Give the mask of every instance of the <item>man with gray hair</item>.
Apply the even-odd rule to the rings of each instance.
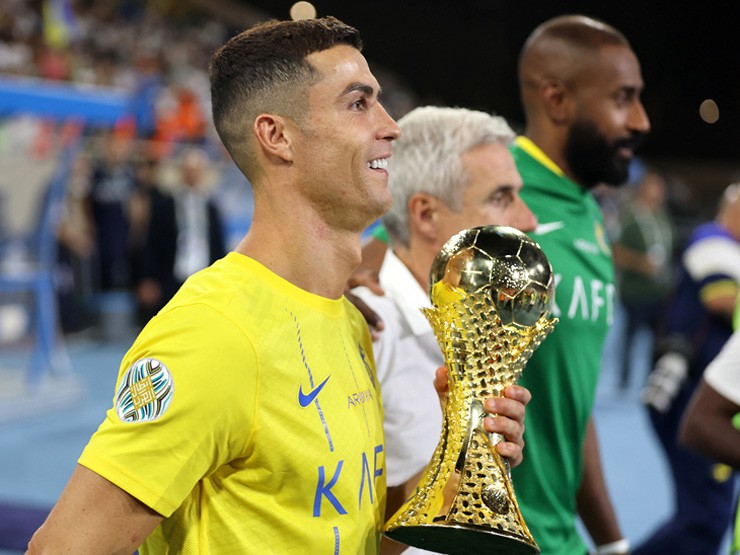
[[[522,181],[508,148],[516,135],[503,118],[462,108],[429,107],[416,108],[398,122],[403,136],[394,146],[394,155],[389,161],[389,185],[393,198],[392,209],[382,218],[391,242],[379,273],[385,296],[376,296],[365,288],[355,292],[384,320],[385,329],[374,345],[378,376],[384,401],[388,497],[386,513],[390,517],[410,494],[434,452],[441,431],[442,413],[432,381],[436,369],[445,363],[429,324],[419,309],[431,306],[427,294],[428,276],[433,260],[446,241],[457,232],[470,227],[494,224],[511,226],[529,232],[536,226],[536,218],[519,197]],[[384,539],[383,553],[399,552],[401,545]],[[511,386],[505,395],[515,398],[526,394],[520,386]],[[499,455],[513,457],[508,442],[497,444]],[[486,405],[489,413],[496,413],[500,407]],[[405,553],[425,553],[410,547]]]

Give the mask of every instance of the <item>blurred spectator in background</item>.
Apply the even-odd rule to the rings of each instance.
[[[68,184],[62,215],[57,233],[59,245],[56,273],[57,299],[59,308],[60,323],[63,333],[81,331],[87,324],[79,293],[87,289],[89,293],[92,285],[89,281],[91,261],[95,251],[94,230],[85,210],[85,199],[89,185],[90,161],[87,156],[79,156],[74,164]]]
[[[705,368],[718,354],[732,333],[732,318],[740,283],[740,183],[726,187],[715,219],[696,227],[681,255],[676,285],[661,320],[656,339],[656,362],[643,394],[652,425],[669,464],[675,497],[674,514],[634,551],[633,555],[674,555],[717,554],[732,517],[735,482],[729,470],[680,446],[677,437],[680,421],[690,398],[700,381]]]
[[[674,232],[666,207],[668,184],[665,178],[657,172],[648,169],[622,204],[620,230],[613,248],[614,258],[618,274],[618,290],[625,316],[624,346],[620,351],[623,356],[620,381],[622,390],[629,387],[635,341],[639,332],[647,332],[652,342],[662,307],[672,286],[673,276],[673,264]]]
[[[38,27],[39,15],[25,1],[13,0],[4,0],[2,14],[0,18],[0,74],[26,74],[33,65],[33,58],[34,54],[31,41]]]
[[[161,201],[164,194],[161,187],[160,162],[155,156],[150,155],[147,151],[142,151],[134,162],[135,186],[129,201],[129,231],[128,242],[131,283],[138,284],[142,278],[142,267],[146,244],[148,239],[152,208],[156,204]]]
[[[621,209],[620,204],[624,195],[624,188],[616,188],[605,183],[601,183],[593,187],[592,194],[602,211],[604,220],[604,231],[610,245],[615,242],[621,231],[620,211]]]
[[[183,152],[180,163],[181,183],[172,193],[159,196],[152,205],[147,237],[142,252],[141,279],[136,287],[140,320],[143,325],[161,309],[189,276],[225,255],[225,250],[221,218],[215,204],[210,197],[207,178],[210,167],[210,161],[205,151],[196,147],[189,147]]]
[[[130,137],[109,130],[103,133],[102,152],[94,159],[87,194],[88,215],[93,228],[96,247],[96,266],[94,273],[100,290],[107,291],[125,289],[130,286],[128,252],[129,220],[128,212],[130,199],[135,187],[134,169],[131,159],[133,145]]]
[[[132,100],[131,109],[138,137],[147,139],[154,136],[156,129],[156,99],[164,87],[163,62],[160,56],[153,52],[143,51],[134,58],[134,66],[137,78]]]
[[[179,85],[169,87],[163,91],[158,100],[155,119],[154,139],[159,147],[158,155],[170,155],[175,147],[179,143],[201,144],[205,142],[207,121],[205,113],[194,92],[189,87]]]

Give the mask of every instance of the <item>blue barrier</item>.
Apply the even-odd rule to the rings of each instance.
[[[0,117],[27,113],[59,119],[79,119],[92,126],[114,125],[122,117],[131,112],[133,97],[119,89],[105,88],[83,88],[70,83],[28,78],[16,78],[0,77]]]

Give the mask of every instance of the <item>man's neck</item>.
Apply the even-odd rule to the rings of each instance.
[[[273,218],[260,218],[256,213],[249,231],[234,251],[253,258],[278,275],[304,290],[327,298],[336,299],[342,296],[351,272],[359,265],[361,258],[361,233],[352,234],[324,229],[320,231],[311,226],[302,225],[298,218],[291,222],[280,223]]]
[[[569,169],[564,158],[561,140],[554,135],[554,133],[544,132],[535,128],[528,128],[524,136],[532,142],[547,159],[547,160],[557,168],[561,174],[565,175],[571,179],[573,179],[569,173]]]
[[[423,289],[426,290],[429,274],[434,256],[427,253],[424,249],[412,247],[406,247],[402,245],[392,245],[393,251],[396,256],[406,267]]]

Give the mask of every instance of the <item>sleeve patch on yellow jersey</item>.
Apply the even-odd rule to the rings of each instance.
[[[141,422],[157,420],[165,413],[172,400],[174,392],[174,383],[171,373],[161,361],[152,358],[140,359],[132,364],[123,376],[116,393],[115,404],[118,417],[124,422]]]

